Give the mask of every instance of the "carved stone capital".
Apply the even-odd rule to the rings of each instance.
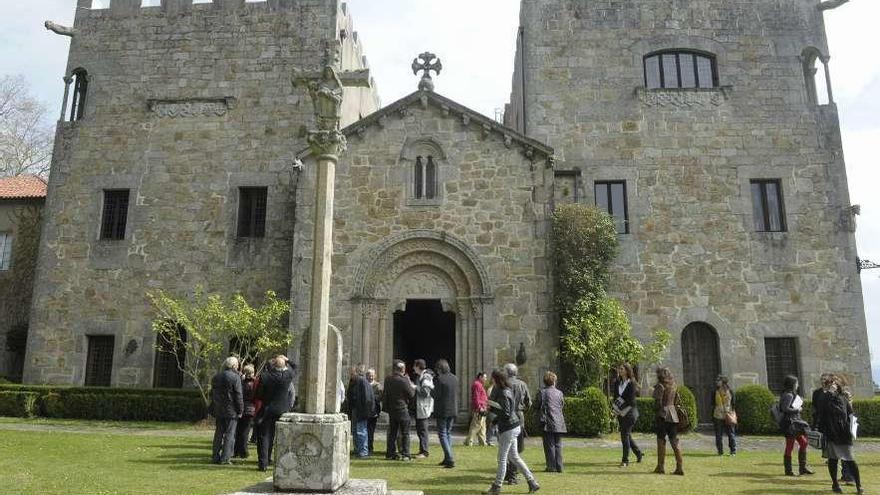
[[[323,130],[319,131],[311,131],[308,136],[308,142],[311,152],[318,157],[324,156],[336,158],[347,149],[347,141],[345,135],[337,130]]]

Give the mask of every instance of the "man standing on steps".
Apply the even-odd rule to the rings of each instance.
[[[517,438],[517,452],[522,453],[525,445],[524,441],[525,437],[525,424],[524,411],[530,408],[532,402],[529,390],[527,384],[518,378],[518,369],[516,365],[512,363],[508,363],[503,367],[509,378],[509,383],[514,395],[514,401],[519,420],[522,427]],[[517,473],[518,473],[516,465],[509,461],[505,481],[509,484],[518,484]]]
[[[436,364],[437,376],[434,390],[435,402],[435,415],[439,441],[445,457],[439,465],[445,468],[453,468],[455,464],[452,450],[451,435],[458,410],[458,381],[456,376],[452,374],[449,363],[444,359],[439,359]]]
[[[424,359],[416,359],[413,364],[413,370],[416,375],[416,391],[415,395],[416,407],[416,431],[419,442],[419,451],[415,458],[420,459],[429,457],[428,444],[428,421],[434,410],[434,400],[433,396],[434,384],[434,376],[432,371],[426,368],[426,363]]]
[[[242,381],[238,372],[239,362],[236,357],[228,357],[224,362],[224,369],[212,378],[212,400],[214,407],[214,415],[216,424],[213,445],[212,459],[215,464],[231,464],[231,458],[233,454],[237,422],[244,411]]]

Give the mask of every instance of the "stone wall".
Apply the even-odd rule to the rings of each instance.
[[[828,56],[822,16],[815,0],[710,0],[606,2],[579,0],[531,0],[522,2],[524,49],[517,59],[517,71],[526,77],[514,82],[508,121],[523,119],[529,135],[556,148],[560,169],[581,170],[584,202],[594,203],[593,181],[626,179],[631,232],[620,237],[622,248],[615,284],[616,295],[624,301],[637,333],[643,336],[656,327],[670,328],[675,338],[668,362],[678,374],[682,372],[681,331],[691,322],[709,322],[719,333],[722,371],[732,376],[734,384],[767,383],[764,337],[798,337],[802,381],[810,387],[823,371],[843,372],[853,380],[857,394],[868,395],[872,391],[867,337],[854,238],[847,209],[850,205],[835,105],[812,104],[807,93],[801,55],[810,47]],[[644,90],[643,56],[661,49],[695,49],[716,55],[720,87],[706,90]],[[749,179],[781,179],[788,231],[759,234],[753,226]]]
[[[270,288],[283,298],[289,295],[293,226],[290,218],[298,180],[292,169],[296,152],[305,146],[305,130],[313,126],[312,105],[306,90],[292,86],[294,70],[316,71],[321,66],[325,41],[337,41],[341,5],[335,0],[271,0],[261,3],[227,0],[193,5],[189,0],[166,0],[161,7],[140,8],[136,0],[113,0],[109,9],[90,10],[88,0],[79,1],[67,73],[82,67],[89,73],[89,90],[83,120],[60,123],[52,167],[25,373],[26,382],[83,384],[88,335],[114,335],[113,386],[151,386],[155,350],[145,291],[161,289],[181,296],[200,284],[209,292],[242,293],[254,299]],[[268,187],[266,238],[237,238],[236,228],[239,186]],[[125,240],[99,240],[103,189],[131,189]]]
[[[331,321],[343,334],[346,363],[364,362],[384,375],[390,368],[393,355],[393,313],[404,308],[407,299],[441,299],[445,310],[456,313],[458,377],[466,383],[471,373],[513,361],[520,342],[529,347],[529,360],[522,373],[535,386],[539,372],[555,362],[556,334],[550,330],[549,276],[547,259],[547,222],[550,209],[552,174],[545,147],[527,157],[522,141],[489,120],[437,96],[421,93],[407,97],[348,129],[348,151],[340,158],[336,178],[331,296]],[[294,274],[295,312],[291,327],[297,336],[308,329],[308,290],[311,276],[312,222],[314,194],[314,161],[307,160],[296,205]],[[418,200],[412,197],[412,169],[419,154],[434,156],[439,166],[439,187],[437,200]]]

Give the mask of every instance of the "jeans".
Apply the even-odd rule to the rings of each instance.
[[[635,419],[631,416],[626,416],[622,417],[619,417],[620,434],[622,446],[622,463],[629,463],[629,455],[631,450],[637,457],[641,457],[641,450],[632,438],[632,433],[635,423]]]
[[[429,436],[428,431],[428,418],[423,419],[416,419],[416,432],[419,442],[419,450],[418,454],[421,454],[426,456],[429,454],[428,449]]]
[[[276,422],[280,419],[280,415],[269,414],[265,414],[259,426],[258,447],[258,467],[262,468],[267,467],[271,458],[272,452],[274,445]]]
[[[249,416],[244,416],[238,420],[236,428],[236,435],[234,449],[235,456],[242,458],[249,458],[248,441],[251,431],[253,417]]]
[[[468,446],[472,445],[475,441],[479,442],[479,445],[486,445],[487,441],[486,432],[486,417],[479,412],[472,412],[471,422],[470,422],[468,434],[465,441],[465,445]]]
[[[518,426],[510,430],[499,433],[498,442],[497,470],[494,485],[500,487],[507,474],[507,466],[509,462],[518,467],[524,474],[527,480],[534,481],[534,477],[523,459],[519,456],[516,439],[521,435],[521,428]]]
[[[373,454],[374,450],[374,442],[375,432],[377,424],[379,417],[378,416],[367,419],[368,443],[368,450],[369,454]]]
[[[560,433],[550,432],[543,432],[543,445],[544,449],[546,466],[548,471],[557,472],[561,473],[563,470],[562,443]]]
[[[398,453],[397,449],[398,439],[400,439],[400,448],[399,457],[410,458],[409,443],[410,445],[410,418],[406,417],[402,419],[390,418],[386,446],[387,444],[386,458],[398,458]]]
[[[451,441],[451,434],[455,419],[454,415],[449,417],[439,418],[436,419],[438,437],[444,456],[443,463],[449,465],[454,464],[454,460]]]
[[[368,440],[368,419],[363,419],[359,420],[352,420],[352,426],[355,449],[355,455],[358,457],[366,457],[369,455]]]
[[[517,454],[522,453],[524,450],[525,445],[524,441],[525,437],[525,432],[521,427],[517,427],[518,432],[515,438],[515,442]],[[517,476],[517,465],[512,459],[508,461],[507,474],[507,479],[515,480]]]
[[[724,420],[714,419],[715,442],[717,451],[719,455],[723,454],[723,437],[725,434],[728,438],[728,445],[731,454],[735,454],[737,449],[737,445],[735,429],[735,425],[728,425]]]
[[[213,440],[213,447],[212,460],[216,463],[225,463],[229,461],[233,454],[235,441],[237,422],[237,418],[216,418],[215,427],[215,432]]]

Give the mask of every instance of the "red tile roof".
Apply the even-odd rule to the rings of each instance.
[[[22,175],[24,176],[0,178],[0,199],[15,199],[38,198],[45,198],[47,193],[47,185],[44,179],[37,176],[29,175]]]

